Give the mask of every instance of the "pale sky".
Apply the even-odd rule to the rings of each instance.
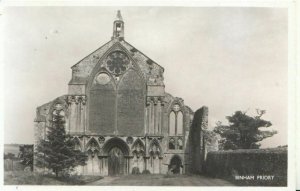
[[[210,125],[214,126],[216,121],[226,122],[225,116],[231,115],[237,110],[248,110],[249,114],[255,114],[255,109],[259,108],[267,111],[263,118],[273,123],[272,129],[277,130],[278,134],[262,142],[262,147],[271,147],[287,144],[287,65],[287,9],[283,8],[194,8],[142,7],[10,7],[5,9],[3,16],[5,21],[4,33],[5,89],[4,143],[33,143],[34,122],[36,107],[67,93],[68,83],[71,78],[71,66],[110,40],[112,33],[112,26],[117,10],[120,9],[125,23],[125,40],[134,46],[160,65],[165,68],[164,72],[166,91],[177,97],[182,97],[186,105],[190,106],[194,111],[206,104],[209,108],[209,115]]]

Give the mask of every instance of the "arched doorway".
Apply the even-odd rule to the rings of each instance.
[[[109,176],[116,176],[126,174],[128,174],[129,164],[129,157],[128,159],[129,152],[129,148],[128,146],[122,139],[118,138],[112,138],[105,143],[103,147],[103,154],[107,156],[106,161],[107,159],[107,166],[105,165],[107,170],[105,174]]]
[[[124,163],[125,165],[124,155],[122,151],[119,147],[112,147],[108,154],[108,175],[111,176],[121,175],[124,174],[125,167]]]
[[[181,168],[183,167],[182,164],[182,162],[179,156],[175,155],[176,156],[173,156],[170,162],[169,167],[169,171],[173,173],[174,174],[181,174],[182,172]]]

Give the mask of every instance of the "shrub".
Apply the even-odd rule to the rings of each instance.
[[[230,151],[221,151],[209,152],[206,159],[205,166],[205,172],[209,175],[213,177],[225,178],[226,179],[231,180],[238,184],[244,185],[271,186],[287,186],[287,148],[277,148],[275,149],[245,149]],[[251,176],[251,175],[256,177],[258,175],[274,175],[274,181],[245,181],[235,180],[235,176]]]
[[[139,168],[138,167],[134,167],[132,170],[132,174],[140,174]]]
[[[143,169],[142,174],[151,174],[149,170],[144,170]]]

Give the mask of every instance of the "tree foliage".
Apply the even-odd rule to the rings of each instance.
[[[258,128],[265,127],[271,127],[272,123],[261,118],[264,113],[265,115],[265,110],[257,110],[257,116],[252,117],[241,111],[237,111],[231,116],[226,117],[230,125],[224,125],[220,122],[217,123],[213,131],[221,136],[219,143],[219,149],[223,150],[236,149],[253,149],[261,147],[258,142],[264,139],[272,136],[278,132],[276,131],[261,130]]]
[[[20,146],[19,147],[19,157],[21,160],[21,164],[26,165],[24,166],[29,166],[32,171],[33,169],[33,145],[22,145]]]
[[[203,134],[205,141],[206,145],[211,146],[213,146],[216,141],[217,141],[218,137],[215,131],[213,131],[205,129],[201,132],[203,132]]]
[[[37,148],[38,153],[37,154],[37,165],[41,167],[47,167],[48,169],[52,169],[57,178],[60,172],[67,170],[71,170],[75,167],[79,165],[85,165],[87,158],[86,154],[80,151],[75,149],[74,140],[73,142],[72,137],[66,134],[64,125],[65,123],[64,116],[60,115],[60,111],[56,111],[53,115],[52,125],[48,129],[47,135],[45,140],[41,140],[41,141]]]
[[[14,155],[16,154],[10,153],[4,153],[4,159],[8,159],[13,160],[18,158]]]

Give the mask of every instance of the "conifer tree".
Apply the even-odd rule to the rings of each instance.
[[[30,167],[30,170],[33,170],[33,145],[20,145],[19,148],[19,157],[21,160],[21,164],[26,165],[24,166]]]
[[[41,141],[37,148],[38,153],[37,156],[38,160],[37,161],[37,165],[43,167],[50,169],[52,169],[57,178],[59,173],[66,170],[71,170],[75,167],[79,165],[86,165],[87,156],[82,152],[78,150],[75,150],[74,142],[72,141],[72,137],[66,134],[64,125],[65,123],[64,116],[60,115],[60,111],[56,109],[53,114],[53,118],[51,126],[46,129],[48,129],[46,139]]]

